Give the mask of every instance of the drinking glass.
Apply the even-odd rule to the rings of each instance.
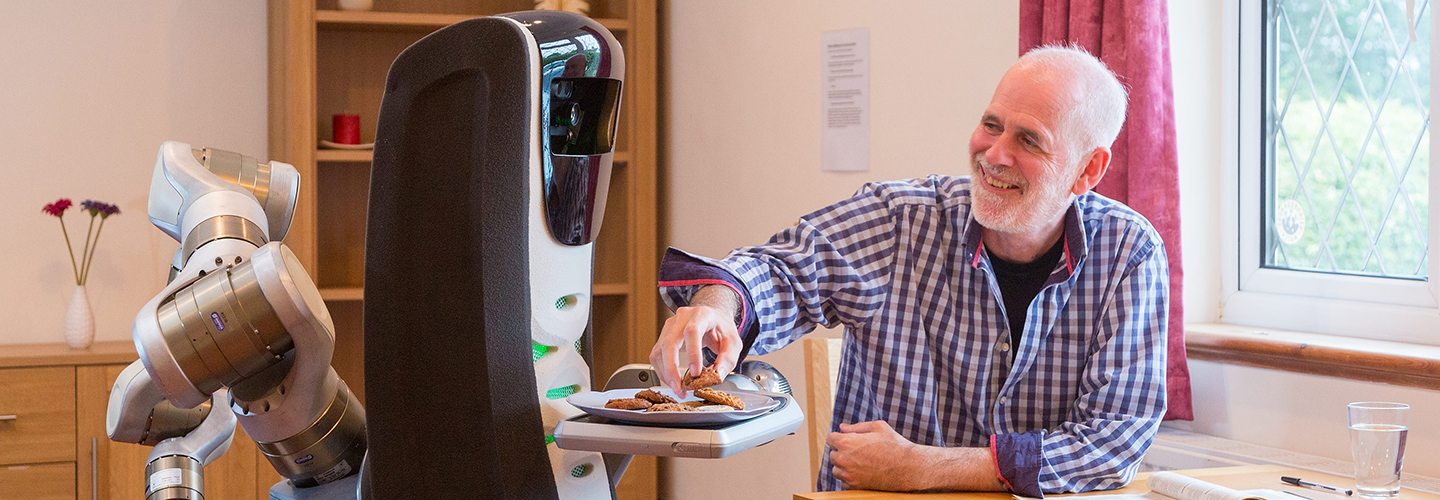
[[[1348,420],[1352,453],[1354,461],[1357,493],[1365,498],[1392,498],[1398,496],[1408,425],[1409,404],[1378,402],[1357,402],[1348,404]]]

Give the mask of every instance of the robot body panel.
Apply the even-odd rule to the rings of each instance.
[[[578,413],[563,397],[590,387],[589,369],[576,346],[590,323],[593,244],[609,174],[609,140],[605,152],[592,151],[553,162],[544,147],[556,131],[546,104],[550,79],[563,75],[571,58],[554,59],[544,56],[587,46],[580,41],[543,39],[535,34],[541,28],[580,29],[593,48],[609,35],[593,21],[569,14],[541,12],[473,19],[439,30],[411,46],[392,64],[381,112],[372,174],[366,260],[366,372],[388,374],[366,379],[372,414],[369,471],[378,498],[474,498],[475,492],[486,492],[488,498],[611,498],[604,461],[595,453],[560,450],[545,439],[558,421]],[[410,487],[416,477],[445,478],[450,488],[420,492]],[[600,65],[580,56],[570,66],[580,78]],[[438,422],[425,408],[445,409],[446,421]],[[591,128],[575,127],[578,137],[595,137]]]

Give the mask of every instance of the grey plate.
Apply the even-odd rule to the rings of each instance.
[[[725,391],[745,402],[746,410],[673,412],[647,412],[643,410],[624,410],[605,408],[605,404],[612,399],[633,398],[640,389],[618,389],[604,392],[587,391],[567,396],[566,401],[589,414],[626,422],[655,425],[687,426],[720,424],[745,420],[759,416],[778,406],[780,402],[769,396],[741,391]],[[652,390],[683,402],[700,400],[692,395],[684,399],[676,398],[674,392],[666,388],[652,388]]]

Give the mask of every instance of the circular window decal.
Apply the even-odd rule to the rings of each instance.
[[[1293,199],[1289,199],[1281,202],[1276,208],[1274,228],[1281,241],[1288,245],[1296,244],[1303,236],[1305,225],[1305,216],[1304,211],[1300,203]]]

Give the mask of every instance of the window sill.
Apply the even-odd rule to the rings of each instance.
[[[1188,358],[1193,359],[1411,387],[1440,390],[1440,347],[1396,342],[1381,341],[1226,324],[1187,324],[1185,333]]]

